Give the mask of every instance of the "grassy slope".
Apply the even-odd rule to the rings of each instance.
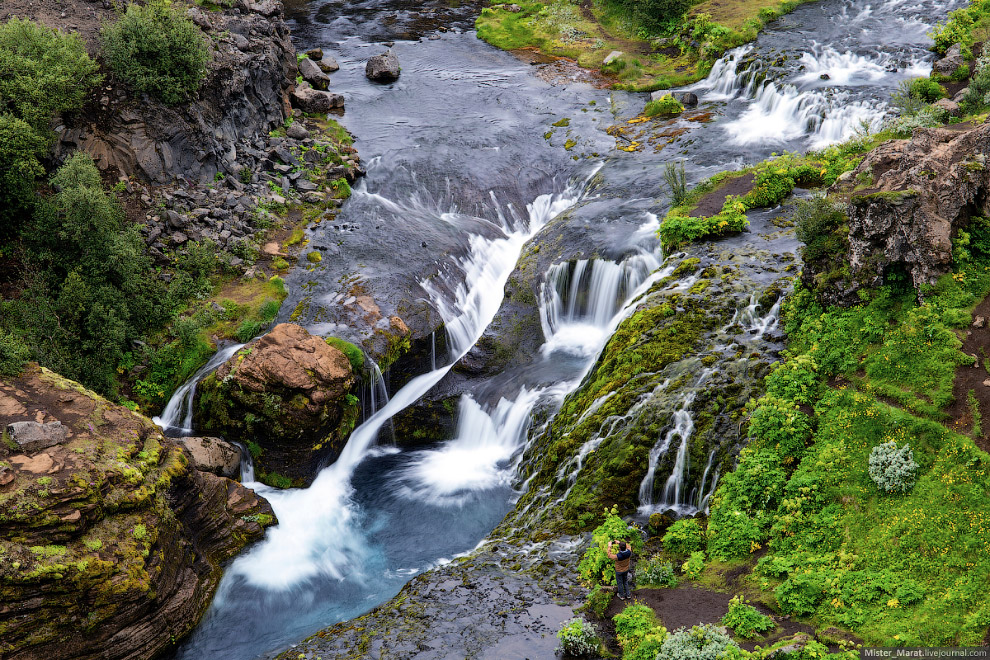
[[[483,10],[476,23],[478,37],[502,49],[536,48],[546,54],[571,58],[585,68],[602,70],[609,75],[615,87],[637,91],[648,91],[673,87],[693,82],[706,76],[715,60],[726,50],[752,40],[766,23],[792,10],[801,3],[795,0],[705,0],[693,6],[661,53],[629,19],[597,2],[586,3],[580,7],[563,0],[552,2],[519,2],[520,12],[514,13],[497,4]],[[604,58],[614,50],[622,51],[619,61],[602,68]]]

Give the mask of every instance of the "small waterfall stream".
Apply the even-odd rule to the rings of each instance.
[[[197,383],[215,370],[241,348],[245,344],[233,344],[217,351],[204,366],[198,370],[181,386],[172,395],[161,415],[154,417],[152,421],[163,429],[166,434],[172,436],[189,436],[194,432],[193,425],[193,405]]]

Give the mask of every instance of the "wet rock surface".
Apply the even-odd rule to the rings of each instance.
[[[322,631],[279,655],[279,660],[327,658],[356,658],[407,660],[445,660],[449,658],[476,658],[488,660],[505,660],[509,658],[555,658],[556,633],[562,622],[570,618],[584,594],[571,567],[576,561],[575,551],[580,541],[569,539],[563,543],[538,543],[517,546],[505,543],[487,547],[466,559],[458,560],[422,575],[409,582],[393,600],[359,618]]]
[[[242,461],[241,451],[238,447],[219,438],[201,437],[185,437],[176,439],[189,453],[196,469],[233,479],[239,476],[241,459]]]
[[[52,426],[56,415],[68,437],[62,444],[26,451],[7,446],[0,460],[0,606],[0,656],[17,660],[95,658],[148,658],[156,655],[192,629],[211,600],[221,575],[221,564],[250,542],[259,539],[274,520],[269,503],[236,482],[194,469],[181,449],[146,418],[114,404],[52,372],[30,364],[22,376],[0,383],[0,406],[5,424],[29,421]]]
[[[332,462],[339,455],[357,418],[357,398],[348,396],[356,380],[346,355],[297,325],[285,323],[276,326],[267,334],[239,351],[202,382],[197,391],[196,403],[197,427],[221,433],[228,437],[257,443],[261,451],[254,457],[259,472],[278,474],[293,480],[308,481],[314,477],[322,461]]]
[[[371,57],[366,64],[366,76],[373,81],[384,82],[389,82],[398,78],[400,74],[400,64],[397,56],[389,49],[384,53]]]

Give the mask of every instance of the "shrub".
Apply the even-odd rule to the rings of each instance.
[[[83,41],[77,34],[65,34],[26,20],[14,18],[0,26],[0,114],[10,114],[26,122],[39,134],[48,136],[50,132],[49,124],[55,115],[80,108],[89,90],[100,82],[101,78],[96,72],[99,66],[87,55]]]
[[[264,323],[269,323],[275,320],[276,317],[281,306],[281,302],[275,300],[267,299],[261,306],[258,311],[258,319]]]
[[[919,78],[912,80],[909,84],[909,95],[926,103],[932,103],[946,96],[946,91],[944,87],[930,78]]]
[[[871,478],[882,491],[889,493],[906,493],[913,487],[919,465],[914,461],[913,454],[908,444],[899,449],[895,441],[890,441],[873,447],[869,459],[869,473]]]
[[[599,650],[601,643],[592,626],[579,617],[565,622],[557,636],[560,643],[560,650],[564,655],[577,657],[589,655],[595,653]]]
[[[795,216],[796,227],[795,232],[797,239],[804,243],[803,257],[806,262],[820,259],[837,253],[845,248],[845,237],[836,231],[848,220],[842,207],[830,201],[823,196],[817,196],[807,200],[798,200]]]
[[[787,196],[792,191],[796,184],[787,167],[781,167],[773,163],[770,163],[756,174],[753,188],[742,200],[748,208],[769,207],[775,206]]]
[[[808,415],[799,410],[796,403],[769,394],[760,399],[760,406],[753,412],[750,422],[750,434],[768,446],[777,448],[783,456],[796,456],[804,449],[806,442],[811,436],[811,427]]]
[[[30,352],[26,345],[16,336],[8,333],[0,327],[0,377],[17,377],[22,371],[25,363],[30,357]]]
[[[677,115],[684,111],[684,106],[671,95],[667,94],[658,99],[647,102],[644,109],[643,114],[648,117]]]
[[[783,612],[789,614],[804,615],[813,613],[824,597],[822,576],[815,573],[800,573],[792,575],[775,589],[775,594],[778,604]]]
[[[659,556],[654,556],[638,568],[638,573],[641,577],[644,584],[653,586],[664,587],[677,587],[677,580],[673,566],[670,562],[663,562]]]
[[[665,639],[655,660],[716,660],[731,646],[736,646],[731,638],[712,624],[703,624],[689,629],[680,629],[669,635]]]
[[[722,624],[732,629],[741,638],[748,639],[767,632],[775,628],[776,624],[769,616],[762,614],[751,605],[747,604],[742,595],[738,595],[730,600],[728,612],[721,620]]]
[[[602,619],[612,601],[614,592],[602,589],[600,585],[595,585],[591,590],[585,600],[585,605],[586,609],[592,612],[597,618]]]
[[[669,215],[664,219],[659,231],[660,239],[666,251],[684,244],[708,237],[725,235],[744,230],[749,224],[745,214],[746,208],[745,204],[732,195],[727,195],[722,209],[718,214],[708,217],[697,217],[683,216],[675,214]]]
[[[8,114],[0,114],[0,240],[12,235],[15,228],[20,225],[20,218],[29,214],[34,201],[34,181],[45,173],[40,161],[46,151],[47,141],[38,134],[24,121]]]
[[[701,574],[704,568],[704,553],[701,551],[694,551],[689,557],[682,566],[682,570],[686,577],[690,579],[697,579]]]
[[[676,164],[670,161],[664,165],[663,178],[671,193],[672,206],[679,206],[686,201],[688,193],[685,170],[683,160]]]
[[[961,103],[963,113],[975,113],[990,105],[990,58],[983,56],[978,59],[976,63],[975,72],[968,85],[968,90]]]
[[[335,196],[341,199],[346,199],[350,197],[352,193],[352,190],[349,184],[345,178],[341,177],[331,182],[330,186],[333,189]]]
[[[364,366],[364,353],[359,347],[352,343],[342,339],[334,337],[327,337],[325,340],[327,344],[343,352],[348,359],[354,372],[360,372]]]
[[[643,543],[642,537],[639,530],[623,521],[617,514],[617,508],[613,506],[612,510],[605,510],[605,521],[592,532],[592,545],[584,554],[579,565],[579,571],[584,582],[589,585],[600,584],[614,584],[615,578],[612,561],[608,559],[606,552],[607,545],[610,540],[619,540],[628,539],[631,543],[634,555],[641,551]]]
[[[648,606],[641,604],[635,604],[627,607],[621,612],[613,617],[617,638],[623,651],[622,658],[626,660],[654,658],[667,634],[666,630],[656,616],[655,612]],[[642,649],[644,643],[648,646]],[[651,638],[647,644],[647,637]]]
[[[201,31],[180,9],[176,8],[167,0],[152,0],[146,7],[130,3],[125,13],[117,22],[105,26],[102,31],[103,50],[110,68],[136,92],[150,94],[171,105],[182,102],[195,92],[206,75],[209,56],[206,42]]]
[[[663,545],[666,550],[674,554],[685,555],[705,547],[705,534],[696,518],[684,518],[671,525],[662,539]]]

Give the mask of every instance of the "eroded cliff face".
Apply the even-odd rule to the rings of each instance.
[[[0,657],[18,660],[61,658],[142,659],[151,658],[193,629],[210,601],[222,575],[221,564],[254,539],[259,539],[275,518],[268,503],[237,482],[195,469],[185,449],[163,435],[151,421],[43,368],[30,364],[21,377],[0,382],[0,428],[5,429],[0,454]]]
[[[267,135],[269,131],[284,122],[288,111],[287,94],[297,74],[295,53],[279,0],[238,0],[232,9],[208,12],[192,5],[186,12],[203,31],[210,46],[211,62],[207,78],[191,102],[171,107],[147,97],[138,98],[110,80],[80,114],[67,118],[55,151],[60,159],[79,149],[92,155],[100,168],[114,170],[121,176],[133,176],[159,184],[177,181],[210,182],[218,172],[236,175],[245,164],[241,140]]]
[[[990,125],[961,125],[953,127],[917,129],[911,139],[888,141],[870,152],[858,167],[833,188],[832,193],[848,198],[848,250],[830,263],[808,265],[803,275],[805,281],[813,284],[829,304],[854,304],[858,302],[857,290],[881,285],[892,268],[903,269],[915,287],[935,283],[939,277],[951,271],[953,263],[953,239],[968,226],[972,218],[990,213],[990,173],[986,165],[986,155],[990,148]],[[837,268],[834,276],[822,278],[821,271]]]

